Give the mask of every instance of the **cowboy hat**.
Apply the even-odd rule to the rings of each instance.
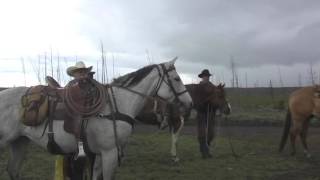
[[[211,75],[208,69],[204,69],[198,76],[200,78],[202,78],[204,76],[208,76],[208,77],[212,75],[212,73]]]
[[[69,76],[73,76],[74,73],[79,70],[87,70],[87,72],[90,72],[92,68],[92,66],[88,67],[85,66],[84,62],[80,61],[79,61],[77,62],[76,62],[75,66],[71,66],[67,68],[67,73]]]

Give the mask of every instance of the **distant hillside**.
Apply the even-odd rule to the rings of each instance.
[[[274,96],[281,95],[287,96],[292,92],[297,89],[299,88],[297,87],[292,87],[274,88],[268,88],[264,87],[262,88],[226,88],[227,94],[228,95],[236,95],[234,94],[242,95],[259,96],[271,96],[273,92],[273,94]]]

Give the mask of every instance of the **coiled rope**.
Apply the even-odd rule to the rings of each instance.
[[[106,90],[103,85],[96,81],[96,80],[89,78],[85,78],[87,79],[82,79],[78,80],[76,79],[71,81],[66,85],[64,93],[64,102],[67,107],[69,111],[69,113],[83,116],[87,117],[95,115],[99,112],[100,112],[103,107],[105,107],[106,103]],[[75,97],[74,91],[76,91],[80,92],[82,97]],[[80,102],[75,99],[80,99],[78,98],[84,99],[83,103],[78,103]],[[80,86],[84,85],[84,87]],[[84,82],[81,81],[86,81]],[[83,84],[80,83],[85,83]]]

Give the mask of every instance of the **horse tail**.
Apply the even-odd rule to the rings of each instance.
[[[279,152],[283,152],[282,151],[285,145],[288,138],[290,128],[291,124],[291,113],[289,108],[286,115],[286,118],[284,128],[282,137],[279,148]]]

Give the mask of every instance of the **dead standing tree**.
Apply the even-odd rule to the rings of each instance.
[[[315,85],[315,73],[313,69],[313,65],[311,61],[310,63],[310,67],[309,65],[310,69],[309,68],[310,72],[309,70],[310,75],[310,80],[312,85]]]
[[[231,82],[232,88],[236,88],[235,87],[239,88],[239,79],[237,71],[235,62],[234,61],[233,56],[231,56],[230,60],[231,68],[230,66],[232,74],[232,78]]]

